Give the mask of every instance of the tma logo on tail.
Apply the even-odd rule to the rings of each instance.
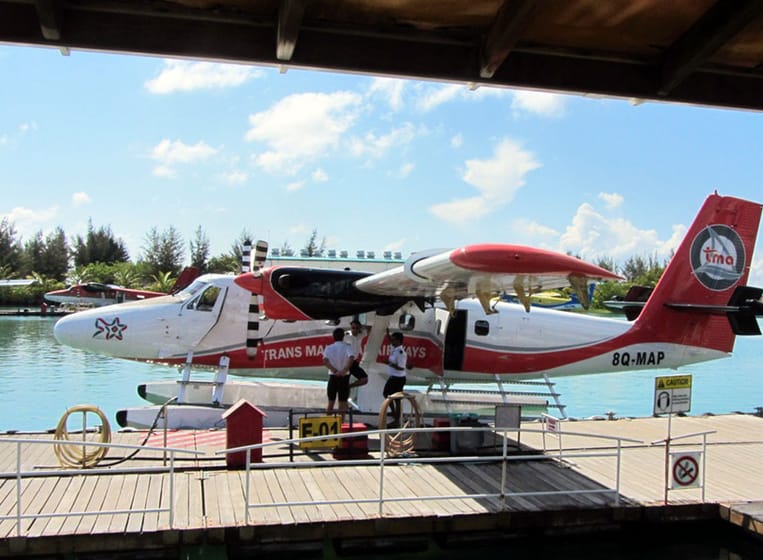
[[[745,268],[746,262],[744,245],[736,231],[726,225],[716,224],[707,227],[698,233],[692,244],[690,254],[692,268],[695,275],[702,285],[711,290],[718,291],[723,291],[734,285],[741,277]]]

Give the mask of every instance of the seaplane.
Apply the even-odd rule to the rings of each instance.
[[[70,286],[64,289],[49,291],[44,294],[44,299],[52,303],[75,306],[75,308],[86,307],[99,307],[143,300],[167,295],[168,293],[147,290],[127,288],[118,285],[96,282],[87,282]],[[200,274],[196,267],[186,267],[181,273],[169,292],[174,293],[189,285]]]
[[[79,312],[60,319],[54,327],[55,338],[62,344],[113,357],[182,366],[183,381],[142,384],[138,392],[153,404],[182,395],[183,403],[175,408],[198,406],[197,397],[223,408],[241,397],[239,386],[226,388],[220,379],[198,387],[186,378],[192,368],[207,367],[242,375],[280,379],[252,384],[248,400],[267,413],[271,422],[282,422],[286,411],[325,407],[324,386],[290,380],[327,380],[321,356],[335,326],[346,326],[358,316],[368,328],[361,363],[369,373],[369,383],[356,389],[350,407],[357,413],[379,418],[386,361],[390,351],[388,332],[402,332],[409,365],[406,387],[422,387],[414,396],[421,410],[434,415],[494,406],[494,402],[472,395],[452,400],[447,389],[457,383],[499,383],[515,380],[650,369],[667,369],[730,356],[737,335],[760,335],[757,317],[763,313],[762,289],[746,286],[761,214],[761,204],[714,193],[707,198],[637,319],[633,321],[530,307],[531,294],[570,285],[585,307],[590,304],[586,286],[595,281],[620,279],[616,274],[571,256],[532,247],[502,244],[481,244],[412,254],[403,265],[378,273],[282,266],[261,266],[268,247],[258,243],[254,265],[240,275],[203,275],[177,294]],[[118,423],[141,427],[138,408],[119,412]],[[507,293],[517,296],[519,303],[504,302]]]

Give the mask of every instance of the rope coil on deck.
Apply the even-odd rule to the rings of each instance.
[[[82,445],[54,445],[54,452],[62,467],[72,467],[87,468],[97,465],[100,460],[106,456],[109,448],[98,445],[94,446],[95,443],[111,443],[111,428],[105,414],[95,405],[77,405],[68,409],[60,419],[55,431],[54,439],[64,441],[75,441],[70,436],[67,426],[67,421],[72,414],[83,413]],[[95,414],[101,419],[101,429],[99,430],[100,440],[92,442],[85,439],[87,434],[86,416],[89,412]],[[95,448],[91,451],[87,451],[88,447]]]
[[[380,409],[378,420],[378,429],[385,429],[387,421],[387,413],[390,409],[394,415],[395,408],[392,406],[393,402],[397,402],[399,407],[399,418],[395,418],[396,426],[402,431],[392,434],[385,434],[385,448],[387,453],[391,456],[400,456],[412,453],[415,447],[415,434],[411,433],[403,437],[403,431],[405,428],[418,427],[422,427],[422,421],[421,412],[414,396],[403,392],[398,392],[388,396],[384,401]],[[406,414],[403,413],[403,400],[407,400],[412,410]]]

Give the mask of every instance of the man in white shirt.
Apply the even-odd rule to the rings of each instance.
[[[328,401],[326,413],[329,415],[333,414],[335,402],[338,398],[338,411],[342,416],[346,412],[349,395],[349,370],[354,360],[350,346],[344,342],[345,331],[338,326],[332,333],[334,342],[326,347],[323,354],[323,363],[327,367],[329,376],[327,387],[327,395]]]
[[[407,356],[402,345],[403,339],[403,334],[399,332],[393,332],[389,337],[392,349],[388,358],[387,367],[388,378],[383,390],[383,395],[385,398],[395,393],[403,391],[406,381],[406,374]],[[390,403],[395,424],[400,421],[400,400],[394,400]]]

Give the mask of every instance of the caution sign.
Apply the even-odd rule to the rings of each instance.
[[[701,453],[679,453],[671,455],[673,460],[671,469],[672,477],[672,489],[692,488],[699,487],[700,483],[700,461]]]
[[[299,439],[320,436],[335,435],[340,433],[340,416],[320,416],[322,417],[302,418],[299,419]],[[300,443],[300,448],[305,449],[317,449],[338,447],[339,443],[339,438],[328,438],[326,439],[310,441]]]
[[[683,412],[689,412],[691,407],[691,397],[692,375],[688,375],[668,376],[655,378],[654,415],[665,414],[669,414]]]

